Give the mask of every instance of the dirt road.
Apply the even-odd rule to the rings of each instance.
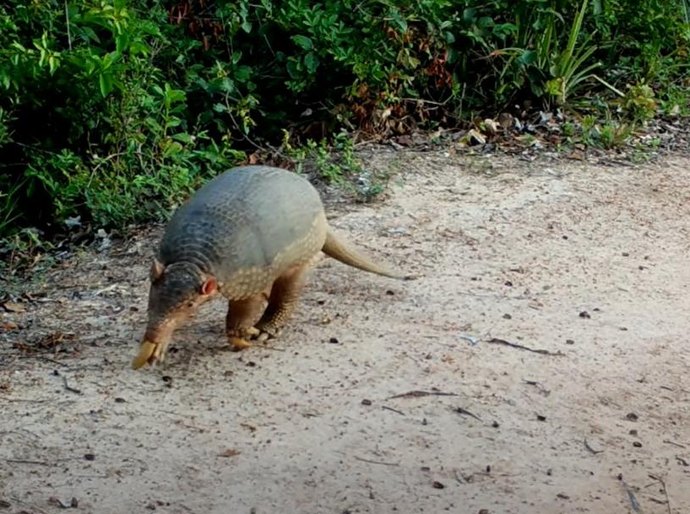
[[[443,513],[690,513],[690,343],[690,163],[678,157],[650,165],[608,167],[562,160],[531,163],[511,158],[454,158],[439,154],[381,154],[371,166],[398,171],[385,203],[336,206],[333,224],[369,251],[423,277],[411,282],[391,281],[325,260],[313,273],[297,316],[278,341],[239,354],[225,350],[223,338],[224,301],[211,304],[180,333],[164,367],[134,371],[129,368],[145,319],[148,268],[155,237],[142,235],[128,244],[78,256],[48,275],[24,311],[0,315],[0,512],[53,513],[74,502],[76,512],[107,513]]]

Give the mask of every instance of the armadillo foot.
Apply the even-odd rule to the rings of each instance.
[[[260,331],[254,327],[242,327],[244,328],[227,330],[227,336],[229,344],[233,351],[240,351],[250,347],[254,338],[260,336]]]

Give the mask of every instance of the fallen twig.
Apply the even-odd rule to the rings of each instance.
[[[545,396],[549,396],[551,391],[547,389],[540,383],[536,381],[532,380],[523,380],[525,384],[534,386]]]
[[[393,463],[381,461],[377,461],[364,458],[356,456],[354,456],[355,459],[364,462],[368,463],[375,464],[390,466],[399,466],[399,463]]]
[[[628,496],[632,508],[635,512],[640,513],[641,511],[641,507],[634,493],[630,487],[629,487],[625,481],[622,481],[623,486]]]
[[[10,398],[2,396],[0,396],[0,400],[4,400],[10,402],[14,402],[35,403],[44,403],[50,401],[46,399],[42,400],[31,399],[15,398]]]
[[[673,445],[677,447],[685,449],[687,447],[684,445],[679,443],[666,439],[662,442]]]
[[[388,410],[394,412],[403,416],[406,414],[401,411],[391,407],[383,405],[382,408],[383,409]]]
[[[392,396],[386,399],[407,398],[411,398],[431,396],[458,396],[456,393],[452,393],[439,391],[428,391],[414,390],[407,392]]]
[[[69,503],[65,503],[57,497],[50,497],[48,501],[52,504],[62,509],[78,508],[78,501],[74,496]]]
[[[657,481],[661,484],[664,495],[666,499],[667,513],[672,514],[672,510],[671,505],[669,494],[664,480],[660,477],[656,475],[650,474],[647,475],[652,479]]]
[[[64,375],[62,376],[63,380],[64,388],[68,391],[77,394],[82,394],[81,390],[70,386],[68,382],[66,377]]]
[[[54,359],[47,357],[39,355],[27,355],[19,357],[22,359],[32,359],[39,360],[52,363],[61,366],[66,367],[70,367],[70,365]]]
[[[525,346],[517,343],[513,343],[502,339],[497,338],[493,338],[487,341],[489,343],[502,345],[535,353],[552,356],[562,356],[564,355],[561,351],[553,352],[543,349],[536,349]]]
[[[10,463],[19,464],[30,464],[35,465],[50,466],[51,464],[47,462],[43,461],[28,460],[22,459],[6,459],[6,462]]]
[[[471,412],[461,407],[457,407],[452,410],[457,413],[463,415],[467,415],[472,417],[480,421],[482,420],[478,416]]]
[[[603,452],[603,450],[596,450],[591,447],[586,438],[585,437],[584,442],[585,448],[591,452],[593,454],[598,454]]]

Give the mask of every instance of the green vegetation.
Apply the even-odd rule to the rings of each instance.
[[[109,0],[11,0],[0,5],[0,238],[6,238],[28,227],[38,227],[48,235],[63,231],[68,220],[113,228],[163,217],[198,184],[233,164],[274,159],[299,167],[312,160],[325,179],[336,182],[362,169],[353,152],[352,133],[381,138],[404,134],[416,129],[452,128],[514,110],[529,101],[534,109],[567,111],[566,139],[608,148],[625,143],[636,126],[661,115],[688,115],[688,56],[690,45],[689,0],[417,0],[254,0]]]

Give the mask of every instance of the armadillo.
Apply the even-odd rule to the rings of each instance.
[[[233,349],[240,350],[277,336],[292,315],[309,271],[324,254],[353,267],[391,278],[407,278],[383,265],[377,264],[332,230],[328,223],[321,197],[313,185],[304,177],[288,170],[268,166],[248,165],[230,169],[210,180],[191,196],[173,215],[166,227],[150,269],[147,327],[137,355],[132,362],[133,369],[163,361],[175,329],[196,312],[200,305],[215,297],[224,297],[228,302],[225,325],[228,342]]]

